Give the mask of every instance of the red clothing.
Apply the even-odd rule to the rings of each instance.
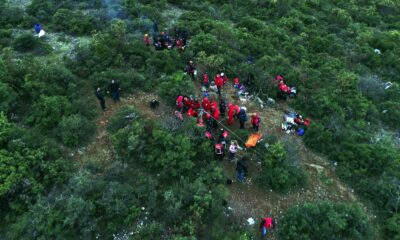
[[[216,120],[219,120],[220,111],[217,109],[216,108],[213,114],[213,118]]]
[[[148,35],[146,34],[145,33],[143,41],[145,45],[150,45],[150,41]]]
[[[222,77],[223,81],[224,86],[229,80],[227,76],[225,75]]]
[[[197,117],[198,115],[197,111],[196,111],[191,108],[190,107],[187,113],[188,116],[193,117]]]
[[[240,84],[239,79],[240,78],[236,77],[234,79],[234,83],[235,85],[239,85]]]
[[[223,80],[220,76],[219,73],[214,79],[214,81],[217,87],[222,87],[223,85]]]
[[[287,84],[281,83],[279,86],[280,91],[283,92],[290,93],[291,89],[286,85]]]
[[[258,126],[259,124],[259,119],[258,114],[253,115],[251,117],[251,121],[252,125]]]
[[[235,115],[239,115],[240,109],[241,108],[237,105],[234,105]]]
[[[204,73],[206,74],[203,74],[203,84],[205,85],[209,83],[209,78],[208,74]]]
[[[264,218],[265,222],[264,227],[268,229],[272,228],[273,226],[273,219],[269,217],[268,218]]]
[[[203,98],[202,103],[202,107],[203,107],[205,111],[210,111],[211,109],[211,104],[208,98]]]
[[[211,109],[215,110],[216,109],[218,108],[218,105],[216,101],[213,101],[211,105]]]
[[[197,101],[193,100],[191,103],[191,108],[195,109],[199,109],[200,107],[200,103]]]
[[[190,107],[192,102],[188,97],[184,97],[183,102],[183,103],[186,107]]]
[[[204,127],[203,119],[200,117],[199,119],[198,117],[197,124],[196,125],[200,127]]]
[[[282,76],[281,75],[277,75],[276,78],[277,81],[279,82],[284,80]]]
[[[176,101],[176,105],[178,108],[182,108],[183,106],[183,101],[182,103],[183,99],[183,96],[179,96]]]

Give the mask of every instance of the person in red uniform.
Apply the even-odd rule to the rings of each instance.
[[[217,74],[214,79],[215,85],[216,85],[218,90],[217,90],[219,97],[221,94],[221,89],[223,85],[223,78],[219,75],[221,74]]]
[[[218,126],[218,124],[220,112],[218,108],[215,108],[213,114],[212,113],[213,119],[213,126],[215,130]]]
[[[205,116],[205,120],[208,131],[209,130],[213,127],[212,126],[213,122],[212,121],[211,114],[207,113]]]
[[[221,75],[220,75],[223,81],[222,80],[224,86],[229,80],[229,79],[222,71]]]
[[[216,101],[215,100],[211,103],[211,107],[212,111],[213,111],[218,108],[218,105]]]
[[[269,229],[274,229],[276,225],[276,223],[274,219],[270,217],[266,217],[261,220],[260,225],[261,237],[263,240],[266,236]]]
[[[209,77],[207,73],[204,73],[203,76],[203,86],[207,88],[209,87]]]
[[[240,110],[240,106],[236,105],[234,105],[235,115],[237,118],[239,116]]]
[[[279,88],[282,94],[289,94],[291,90],[283,81],[280,81],[279,86]]]
[[[189,108],[187,114],[188,116],[193,117],[197,117],[198,115],[197,111],[191,108]]]
[[[211,104],[209,99],[206,97],[207,98],[203,98],[202,102],[202,106],[205,111],[210,112],[211,108]]]
[[[224,148],[223,144],[219,143],[218,143],[216,144],[215,145],[215,153],[217,160],[222,161],[224,156]]]
[[[144,34],[144,36],[143,41],[146,46],[149,46],[150,44],[150,40],[148,36],[148,34]]]
[[[176,104],[177,110],[181,111],[183,107],[183,96],[178,96],[178,98],[176,100]]]
[[[201,107],[199,101],[198,101],[195,99],[193,99],[191,103],[191,108],[195,109],[195,110],[200,108]]]
[[[183,99],[183,107],[184,111],[187,111],[191,106],[191,100],[190,98],[185,96]]]
[[[228,104],[228,125],[232,125],[234,122],[234,116],[235,114],[234,105],[230,104]]]
[[[238,89],[240,84],[239,79],[237,76],[233,79],[234,81],[234,86],[237,90]]]
[[[251,119],[251,123],[253,127],[254,131],[258,132],[259,128],[260,121],[259,117],[257,113],[253,113],[255,114],[252,114]]]

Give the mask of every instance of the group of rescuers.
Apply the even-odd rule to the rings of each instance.
[[[218,127],[221,122],[221,118],[228,116],[227,125],[233,125],[235,118],[239,120],[240,128],[243,129],[247,120],[247,109],[231,103],[227,104],[221,93],[224,86],[230,79],[222,72],[215,75],[213,81],[209,81],[209,77],[206,71],[202,76],[203,96],[201,102],[197,99],[181,95],[177,97],[175,115],[179,120],[183,121],[183,113],[187,113],[187,116],[197,118],[197,126],[206,128],[205,134],[206,138],[215,141],[214,145],[216,158],[222,161],[225,154],[226,143],[229,132],[222,127],[218,135]],[[186,32],[180,31],[176,31],[174,39],[171,39],[168,34],[164,32],[158,33],[158,25],[155,20],[154,25],[153,44],[156,50],[172,49],[175,46],[179,50],[184,50],[187,36]],[[236,173],[238,182],[243,182],[247,174],[249,157],[245,156],[236,162]],[[276,78],[279,91],[278,96],[285,98],[292,95],[295,89],[287,86],[284,82],[282,76],[278,75]],[[275,219],[269,217],[261,219],[259,228],[261,233],[261,239],[265,238],[269,229],[275,228],[276,224]],[[120,93],[121,89],[117,81],[111,79],[106,92],[111,95],[114,102],[120,101]],[[239,145],[237,141],[233,140],[228,148],[229,154],[229,160],[234,161],[237,150],[244,150]],[[98,85],[95,90],[95,94],[103,111],[106,111],[105,98],[105,93]],[[196,67],[194,63],[191,59],[183,71],[195,81]],[[239,78],[236,75],[233,79],[233,86],[237,90],[236,97],[245,93],[245,86],[239,82]],[[250,122],[254,131],[258,133],[261,120],[257,113],[252,113]],[[219,98],[219,102],[209,99],[208,90],[217,92]],[[150,39],[146,33],[143,40],[145,45],[150,45]]]

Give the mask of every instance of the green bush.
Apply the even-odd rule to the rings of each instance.
[[[180,95],[184,95],[188,96],[194,94],[194,86],[193,82],[190,78],[190,77],[186,75],[181,72],[179,72],[169,76],[162,79],[161,80],[161,84],[159,85],[159,89],[158,93],[160,97],[170,105],[174,105],[177,97]]]
[[[39,41],[37,37],[30,33],[27,33],[16,36],[18,37],[14,40],[13,45],[14,49],[18,51],[25,52],[32,51],[39,45]]]
[[[299,207],[293,207],[288,210],[279,224],[279,234],[282,239],[291,239],[310,240],[325,239],[329,240],[338,239],[372,239],[372,225],[368,222],[367,217],[360,207],[356,205],[335,204],[326,202],[315,204],[305,204]]]
[[[45,131],[49,131],[56,127],[62,119],[64,115],[70,113],[71,106],[69,101],[66,97],[60,96],[51,96],[47,97],[42,95],[38,100],[33,106],[32,111],[32,115],[28,118],[28,122],[33,123],[34,126],[40,129]]]
[[[74,33],[82,35],[88,35],[96,28],[95,21],[93,17],[89,15],[85,15],[78,11],[73,11],[66,9],[58,9],[56,13],[52,16],[52,22],[53,28],[57,31],[63,31],[69,33]]]
[[[127,126],[133,121],[137,120],[141,117],[140,116],[134,108],[133,106],[125,106],[112,116],[108,129],[111,133],[114,133],[118,131],[118,130]]]
[[[267,186],[271,188],[275,191],[282,192],[286,192],[292,189],[300,187],[304,187],[307,183],[307,176],[305,172],[300,167],[294,166],[289,165],[289,160],[285,150],[284,145],[280,142],[278,142],[273,144],[267,148],[267,152],[262,160],[261,165],[262,172],[258,178],[258,182],[265,190]]]
[[[90,121],[86,118],[77,114],[67,116],[63,116],[63,117],[58,126],[58,132],[61,139],[64,144],[68,146],[75,147],[83,143],[89,139],[92,135],[95,129],[94,123]]]

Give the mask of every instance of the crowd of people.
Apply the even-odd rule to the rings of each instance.
[[[239,122],[240,129],[244,129],[248,118],[247,108],[226,100],[223,96],[224,88],[230,80],[228,76],[222,71],[217,73],[211,80],[206,70],[201,76],[202,92],[202,96],[198,98],[191,96],[179,95],[176,99],[176,104],[175,117],[180,121],[184,121],[184,114],[188,117],[196,119],[196,126],[200,128],[204,128],[204,137],[213,142],[216,160],[223,161],[226,152],[230,153],[228,159],[232,162],[236,162],[236,177],[238,182],[243,182],[248,174],[249,157],[244,156],[237,160],[236,157],[237,152],[244,149],[239,144],[237,140],[231,140],[228,148],[228,138],[230,134],[234,134],[229,128],[235,121]],[[182,50],[186,47],[187,32],[175,30],[175,34],[172,39],[167,32],[159,32],[156,20],[153,27],[153,44],[156,50],[171,49],[175,47]],[[301,115],[293,112],[289,112],[285,114],[285,122],[282,126],[282,129],[292,132],[297,130],[298,136],[304,134],[304,127],[309,125],[309,119],[305,118]],[[278,93],[278,97],[283,99],[296,97],[297,92],[295,87],[290,87],[286,85],[283,77],[279,75],[275,78]],[[115,102],[119,101],[121,89],[117,81],[111,80],[106,92]],[[274,228],[276,224],[274,219],[269,217],[261,219],[260,230],[262,238],[266,236],[268,230]],[[246,88],[240,81],[238,76],[234,75],[232,81],[236,97],[246,96]],[[261,120],[257,112],[250,114],[250,121],[254,134],[259,131]],[[183,71],[194,80],[197,78],[197,73],[196,66],[192,60],[190,60]],[[105,111],[105,93],[99,85],[96,89],[95,94],[99,101],[101,108]],[[148,34],[144,34],[143,43],[148,46],[151,44]],[[158,102],[156,101],[152,101],[149,106],[156,109]],[[216,97],[211,96],[210,92],[214,92]]]
[[[183,30],[177,29],[174,30],[174,34],[171,36],[167,31],[163,31],[159,32],[158,23],[157,21],[154,21],[153,26],[153,32],[152,41],[153,41],[152,45],[154,46],[155,50],[162,50],[166,49],[170,50],[176,47],[179,50],[184,50],[186,46],[188,35],[187,31]],[[150,46],[151,44],[150,38],[148,33],[146,33],[145,35],[144,33],[143,41],[146,46]]]

